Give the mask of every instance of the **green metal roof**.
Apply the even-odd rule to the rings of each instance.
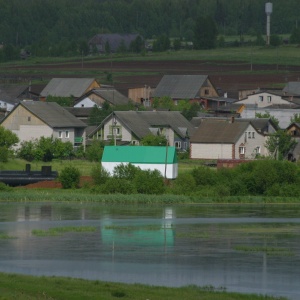
[[[171,146],[166,147],[160,146],[105,146],[104,151],[102,158],[102,162],[116,162],[148,164],[165,164],[167,159],[167,164],[172,164],[177,163],[177,156],[175,147]]]

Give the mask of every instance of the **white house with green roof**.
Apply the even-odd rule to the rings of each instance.
[[[105,146],[103,154],[101,163],[103,168],[104,168],[112,175],[115,167],[121,164],[131,164],[144,170],[148,169],[153,170],[158,170],[162,175],[164,177],[168,179],[175,179],[178,174],[178,164],[177,157],[176,148],[172,146],[165,146],[167,147],[159,146]]]

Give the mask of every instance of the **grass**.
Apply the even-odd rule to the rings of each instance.
[[[50,162],[46,162],[36,161],[30,162],[32,171],[40,171],[42,166],[52,166],[52,171],[58,171],[59,174],[65,167],[70,166],[77,167],[80,171],[82,176],[91,176],[91,171],[93,167],[101,163],[86,161],[88,160],[77,160],[54,160]],[[10,159],[7,163],[0,162],[0,170],[15,170],[24,171],[25,167],[28,162],[24,160],[15,158],[17,159]],[[195,167],[202,165],[204,161],[198,160],[192,161],[187,159],[179,162],[179,168],[178,172],[184,172],[192,170]]]
[[[93,281],[78,279],[55,277],[39,277],[11,274],[0,273],[0,290],[1,292],[0,299],[12,299],[25,300],[44,299],[50,300],[57,299],[79,300],[83,299],[114,300],[118,298],[136,300],[146,299],[157,300],[183,300],[187,299],[208,300],[263,300],[287,299],[282,297],[278,298],[270,296],[256,295],[252,294],[250,295],[235,293],[230,293],[210,286],[206,287],[189,286],[177,288],[171,288],[154,286],[150,286],[138,284],[126,284],[109,282]]]
[[[54,236],[58,236],[62,235],[66,233],[74,232],[79,233],[94,232],[98,229],[96,227],[92,226],[83,226],[79,227],[71,226],[67,226],[65,227],[58,227],[50,228],[47,230],[36,229],[32,230],[32,234],[39,237]]]

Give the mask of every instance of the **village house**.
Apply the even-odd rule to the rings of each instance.
[[[139,145],[142,138],[150,134],[157,135],[161,135],[166,137],[170,146],[173,146],[180,151],[187,151],[189,147],[189,141],[190,135],[194,132],[194,128],[190,122],[179,112],[175,111],[115,111],[110,115],[89,135],[89,139],[98,139],[108,143],[112,142],[117,145]]]
[[[190,142],[190,158],[195,159],[204,159],[208,160],[223,159],[254,159],[258,155],[268,155],[268,152],[265,146],[267,135],[259,132],[250,121],[237,121],[233,118],[230,120],[224,120],[207,118],[203,121],[195,132],[191,137]]]
[[[149,86],[146,85],[143,87],[132,88],[128,89],[128,98],[135,103],[146,107],[150,107],[151,105],[151,99],[154,89],[153,89]]]
[[[278,91],[276,94],[274,91],[259,91],[248,95],[244,98],[237,101],[235,103],[243,104],[247,107],[263,108],[267,107],[278,106],[282,106],[292,108],[299,108],[300,106],[300,102],[298,101],[294,102],[292,97],[283,96],[282,91]]]
[[[4,110],[5,111],[10,112],[14,107],[16,105],[22,100],[31,98],[30,89],[29,85],[18,85],[8,84],[6,85],[0,85],[0,109]]]
[[[21,142],[33,140],[43,137],[51,137],[60,139],[64,142],[71,142],[74,147],[81,146],[81,145],[85,146],[85,132],[86,124],[81,121],[55,102],[44,102],[28,100],[29,101],[21,101],[2,121],[0,125],[16,134]]]
[[[111,86],[102,86],[102,84],[100,88],[93,89],[84,94],[80,97],[76,99],[74,107],[83,107],[88,108],[96,106],[96,107],[101,108],[104,102],[108,102],[111,106],[126,105],[131,101],[128,98],[122,94],[113,87]]]
[[[208,75],[164,75],[152,94],[152,102],[154,98],[169,97],[173,100],[175,105],[177,105],[179,100],[188,100],[191,102],[196,102],[201,103],[203,99],[214,97],[219,97],[218,93],[216,89],[212,83]]]
[[[40,101],[46,101],[48,96],[59,97],[72,97],[76,99],[80,97],[84,94],[93,89],[101,87],[94,78],[54,78],[50,80],[50,81],[40,93]]]

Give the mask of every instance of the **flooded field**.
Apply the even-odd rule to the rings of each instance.
[[[161,206],[104,206],[92,204],[62,204],[42,203],[26,204],[22,203],[10,204],[0,203],[0,272],[9,272],[36,275],[76,277],[97,280],[170,286],[183,286],[187,285],[212,286],[221,290],[282,296],[292,299],[300,299],[300,205],[222,205],[218,206],[202,205],[165,207]]]

